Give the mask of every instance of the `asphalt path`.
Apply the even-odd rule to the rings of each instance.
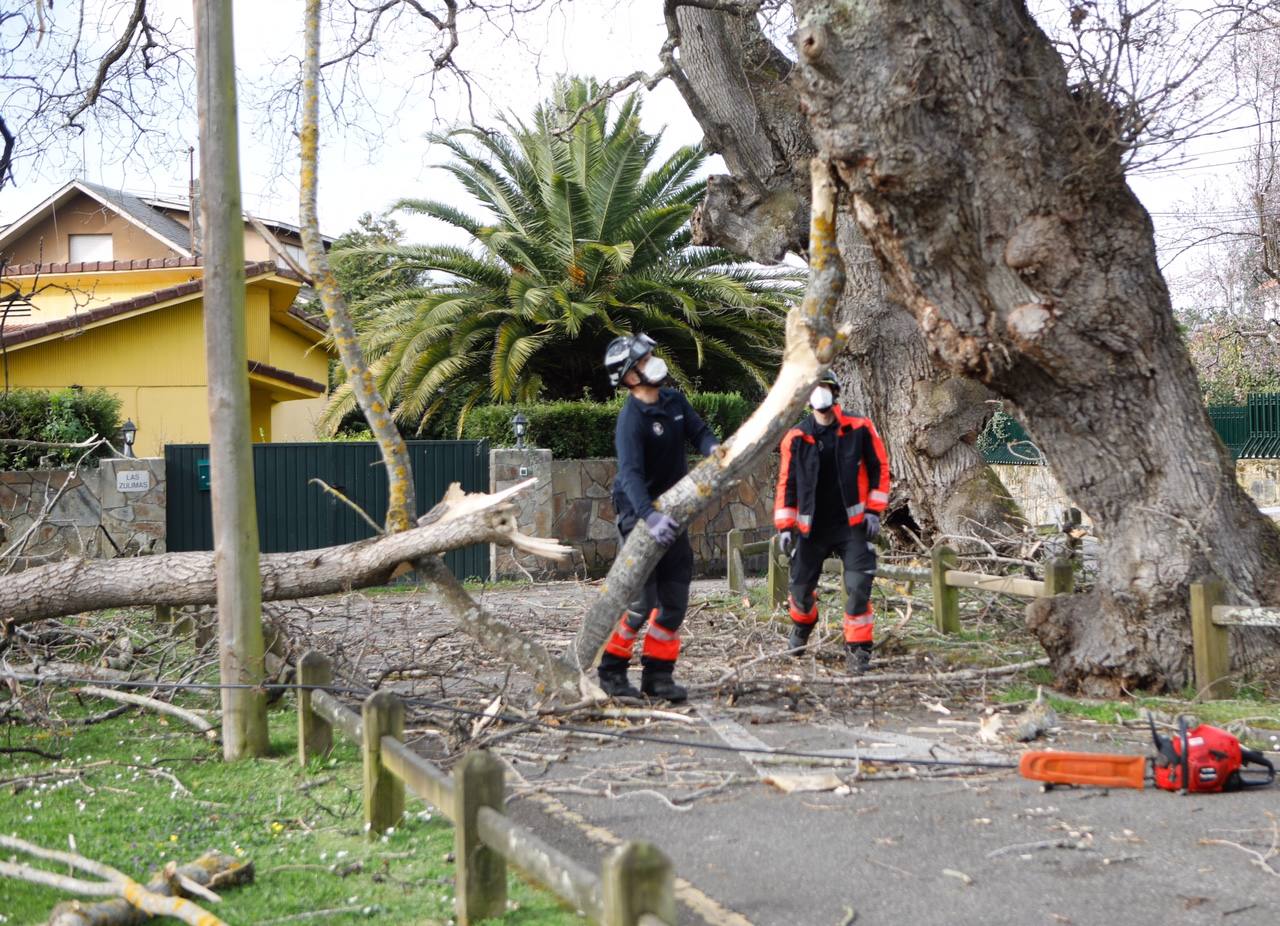
[[[1154,790],[1055,789],[1047,792],[1012,772],[971,770],[939,778],[912,775],[908,768],[875,763],[874,756],[935,756],[975,760],[995,757],[914,733],[798,722],[755,725],[743,714],[710,705],[697,711],[698,724],[661,734],[689,745],[600,742],[573,752],[570,761],[520,769],[526,782],[549,790],[514,797],[509,810],[567,852],[594,867],[612,841],[648,839],[672,857],[678,878],[682,923],[773,924],[971,924],[1021,926],[1025,924],[1191,924],[1280,923],[1280,857],[1272,847],[1280,815],[1280,787],[1239,794],[1185,796]],[[906,776],[887,780],[859,780],[849,765],[825,769],[808,763],[790,767],[747,753],[701,750],[697,744],[737,747],[754,744],[808,751],[859,752],[865,773]],[[671,786],[671,768],[734,776],[729,785],[699,800],[695,790]],[[764,779],[832,776],[845,782],[835,790],[785,792]],[[654,788],[617,787],[609,796],[597,794],[619,770],[648,769],[654,774]],[[1273,851],[1266,871],[1257,859]],[[1223,839],[1245,848],[1205,843]]]

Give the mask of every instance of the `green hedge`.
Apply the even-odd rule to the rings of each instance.
[[[494,405],[475,408],[468,415],[462,432],[465,439],[488,439],[492,447],[510,447],[516,444],[510,421],[519,410],[529,421],[525,446],[550,449],[556,459],[582,459],[614,456],[614,429],[622,398],[605,403],[582,401],[567,401],[521,405]],[[736,431],[754,407],[737,393],[694,393],[688,397],[694,408],[721,439]]]
[[[106,438],[119,446],[121,399],[100,388],[95,390],[69,389],[51,391],[28,389],[16,389],[0,395],[0,438],[60,443],[79,443],[95,435]],[[84,452],[73,450],[17,449],[0,445],[0,470],[16,470],[38,468],[42,457],[49,457],[56,465],[74,463]],[[97,456],[111,456],[110,448],[102,447]]]

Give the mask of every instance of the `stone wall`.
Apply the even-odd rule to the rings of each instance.
[[[610,494],[617,467],[616,459],[552,460],[550,451],[494,450],[491,459],[491,483],[495,490],[517,483],[521,466],[540,479],[532,498],[520,506],[520,530],[556,539],[575,548],[572,562],[557,566],[521,557],[521,564],[535,577],[599,576],[608,571],[618,550],[619,540]],[[726,533],[733,527],[747,531],[747,541],[766,538],[772,530],[773,495],[778,463],[777,454],[768,454],[753,473],[742,479],[730,492],[714,501],[708,510],[690,526],[690,538],[695,557],[695,571],[699,576],[724,574]],[[523,578],[506,551],[494,550],[494,578]]]
[[[0,472],[0,530],[4,550],[12,548],[20,568],[74,556],[107,558],[165,551],[166,492],[164,459],[103,459],[96,468],[73,470],[37,470]]]
[[[1237,477],[1240,484],[1261,508],[1273,508],[1280,505],[1280,460],[1270,459],[1246,459],[1237,461]]]

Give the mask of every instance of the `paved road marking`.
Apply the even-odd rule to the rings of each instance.
[[[675,894],[678,901],[710,926],[755,926],[746,917],[726,907],[682,878],[675,877]],[[615,846],[625,841],[609,830],[591,822],[552,795],[535,791],[530,791],[520,796],[538,804],[552,816],[571,823],[589,839],[599,845]],[[507,762],[508,773],[523,784],[528,785],[527,781]]]

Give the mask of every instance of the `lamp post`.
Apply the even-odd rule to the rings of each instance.
[[[522,413],[518,411],[512,420],[513,431],[516,437],[516,447],[519,451],[524,449],[524,440],[527,430],[528,420]]]
[[[124,450],[123,454],[125,458],[135,458],[133,447],[136,438],[137,428],[131,419],[127,419],[121,429],[121,433],[124,445]]]

